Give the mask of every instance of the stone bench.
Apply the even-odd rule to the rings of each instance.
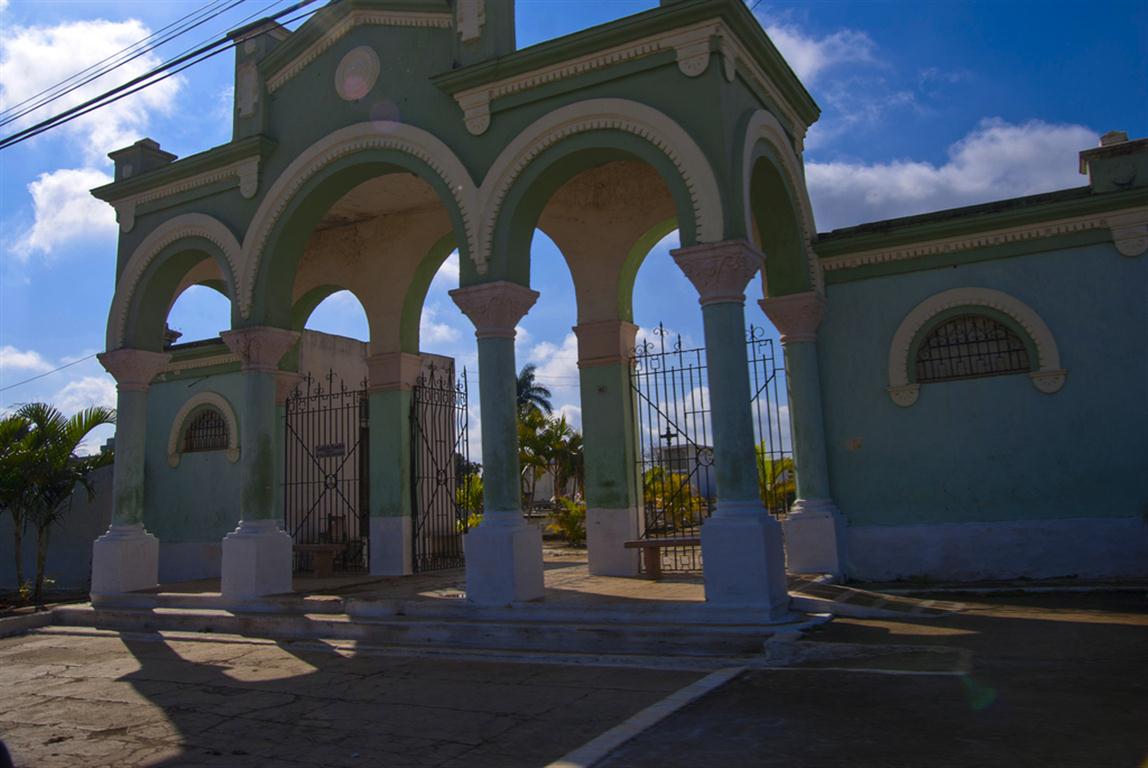
[[[638,549],[642,550],[643,563],[646,575],[652,579],[660,578],[662,572],[661,565],[661,550],[665,548],[683,546],[699,546],[701,542],[700,536],[685,536],[681,537],[674,537],[632,540],[624,542],[624,547],[628,549]]]
[[[333,576],[334,557],[343,549],[343,545],[335,544],[294,544],[293,551],[300,553],[306,553],[311,555],[312,575],[317,578],[327,578]]]

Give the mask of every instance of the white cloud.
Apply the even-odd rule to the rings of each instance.
[[[565,418],[568,423],[576,430],[582,431],[582,410],[579,406],[572,404],[564,404],[557,407],[557,415]]]
[[[436,306],[425,306],[420,321],[420,344],[452,343],[460,339],[461,335],[457,328],[445,322],[437,322],[441,310]]]
[[[460,272],[458,251],[454,250],[450,255],[442,264],[432,280],[432,285],[446,289],[451,289],[459,287],[459,276]]]
[[[55,367],[40,354],[32,350],[22,351],[10,345],[0,346],[0,375],[14,371],[19,371],[31,373],[43,373],[51,370]]]
[[[51,398],[51,402],[65,415],[70,415],[84,408],[102,406],[115,409],[117,403],[115,382],[110,376],[106,375],[85,376],[68,383]]]
[[[22,261],[26,261],[34,253],[49,255],[58,247],[80,239],[90,242],[99,239],[114,243],[116,225],[114,211],[109,205],[94,198],[88,193],[91,188],[110,182],[111,177],[93,168],[62,169],[42,174],[27,187],[33,202],[34,222],[13,245],[12,252]]]
[[[545,385],[576,385],[578,379],[577,354],[577,337],[572,333],[568,333],[560,346],[548,341],[539,342],[530,351],[527,361],[537,364],[536,376]]]
[[[811,37],[795,26],[787,24],[764,24],[766,32],[799,78],[808,85],[814,82],[825,70],[841,64],[873,63],[876,45],[866,33],[855,30],[841,30],[820,38]]]
[[[903,160],[870,164],[851,162],[806,162],[806,176],[818,226],[821,231],[877,220],[1084,185],[1084,180],[1077,173],[1077,152],[1096,144],[1096,132],[1083,126],[1032,121],[1018,125],[987,118],[977,128],[950,147],[948,161],[939,165],[919,161]]]
[[[12,27],[7,30],[0,60],[0,103],[6,108],[13,107],[148,36],[152,32],[138,20],[115,22],[103,20],[82,20],[51,26]],[[105,161],[106,152],[127,146],[142,137],[153,112],[169,113],[183,82],[180,77],[172,77],[69,122],[59,129],[72,135],[90,164]],[[46,119],[155,68],[162,60],[150,52],[133,60],[20,119],[11,127],[21,129]]]

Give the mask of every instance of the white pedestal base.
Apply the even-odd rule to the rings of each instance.
[[[413,574],[412,535],[412,520],[410,515],[370,517],[370,574],[377,576],[400,576]]]
[[[93,544],[91,595],[93,601],[138,590],[155,588],[158,584],[159,541],[156,537],[146,532],[142,524],[117,525],[112,523],[107,533],[97,538]]]
[[[290,536],[280,528],[277,520],[242,521],[236,530],[223,538],[222,545],[222,593],[225,598],[240,599],[292,592],[292,541]]]
[[[590,575],[630,577],[638,575],[639,550],[624,548],[626,540],[635,540],[639,537],[637,509],[613,509],[591,508],[587,510],[586,531]]]
[[[799,499],[794,505],[787,520],[783,524],[785,542],[787,570],[792,573],[811,574],[830,574],[839,578],[843,575],[843,517],[831,499]]]
[[[788,613],[788,599],[781,526],[759,506],[754,510],[748,505],[732,514],[723,514],[720,502],[717,513],[702,526],[701,535],[706,599],[708,603],[724,606],[741,606],[767,611],[770,619],[783,619]]]
[[[464,536],[464,546],[466,565],[467,594],[469,601],[477,605],[504,606],[515,602],[541,599],[544,594],[544,586],[541,533],[538,528],[524,524],[508,525],[494,525],[484,522]]]

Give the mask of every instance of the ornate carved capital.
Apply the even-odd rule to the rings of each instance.
[[[373,391],[408,390],[414,386],[422,370],[422,358],[416,354],[396,352],[368,356],[367,361],[369,389]]]
[[[744,303],[746,286],[764,262],[765,256],[748,242],[743,240],[733,240],[710,244],[704,244],[672,250],[670,254],[700,294],[699,303],[703,306],[716,303]]]
[[[813,291],[763,299],[758,302],[761,308],[779,332],[782,344],[790,342],[810,342],[816,340],[817,331],[823,317],[826,298]]]
[[[98,358],[101,364],[116,380],[119,391],[146,391],[154,377],[164,370],[170,359],[171,354],[126,348],[122,348],[99,354]]]
[[[508,281],[497,281],[453,290],[448,293],[456,304],[468,317],[476,327],[476,337],[482,339],[491,337],[514,338],[516,325],[535,303],[540,295],[537,291]]]
[[[221,338],[231,351],[239,357],[243,371],[277,372],[279,361],[291,348],[299,338],[300,333],[280,328],[262,326],[221,332]]]
[[[628,360],[633,352],[638,326],[622,320],[606,320],[582,323],[572,328],[578,339],[578,367],[582,368],[615,364]]]

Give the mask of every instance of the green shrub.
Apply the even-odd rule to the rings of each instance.
[[[559,535],[572,546],[580,547],[585,545],[586,537],[586,506],[584,502],[579,502],[563,497],[559,497],[557,509],[551,514],[549,526],[550,531]]]

